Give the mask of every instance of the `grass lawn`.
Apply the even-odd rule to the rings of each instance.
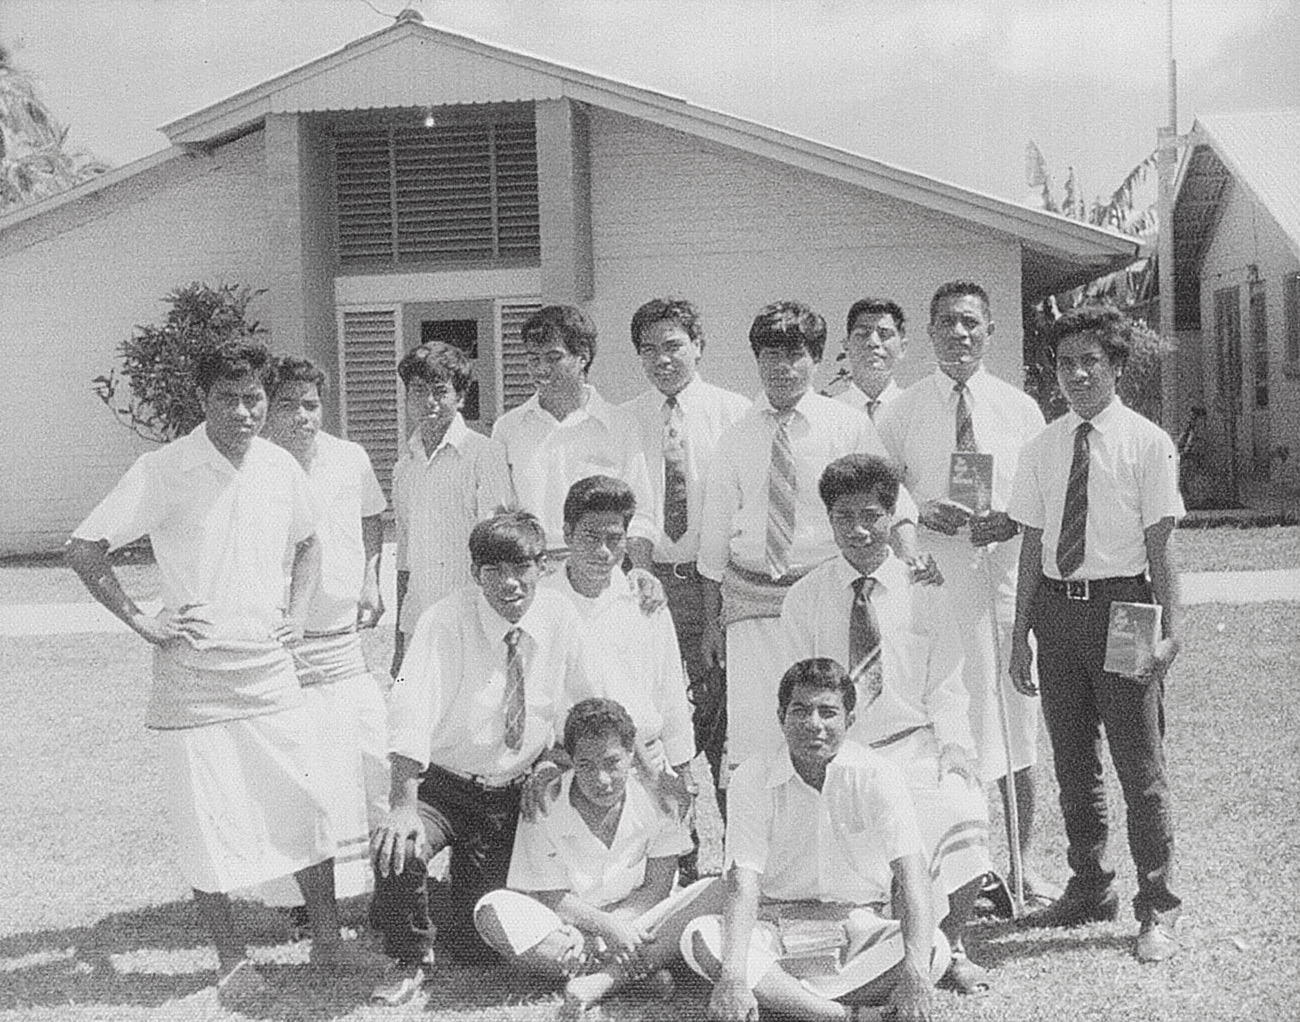
[[[969,941],[975,959],[996,967],[996,990],[980,999],[937,993],[938,1018],[957,1020],[1292,1020],[1300,1018],[1300,926],[1294,908],[1300,884],[1300,721],[1293,684],[1300,643],[1293,604],[1209,605],[1189,608],[1185,651],[1168,681],[1169,753],[1177,817],[1185,951],[1163,966],[1141,966],[1131,957],[1132,919],[1067,931],[1020,933],[1007,923],[982,923]],[[215,954],[203,943],[171,857],[171,839],[157,798],[155,742],[142,727],[149,654],[131,635],[91,635],[54,638],[0,638],[0,711],[7,737],[0,747],[0,1021],[226,1018],[212,994]],[[277,996],[263,1018],[313,1020],[423,1019],[528,1021],[551,1018],[558,1002],[551,992],[490,963],[475,968],[442,964],[423,1001],[390,1012],[365,1006],[369,983],[322,976],[306,966],[306,945],[293,943],[278,913],[242,902],[239,911]],[[684,977],[673,1002],[646,1004],[620,997],[603,1009],[604,1017],[627,1022],[702,1017],[708,991]],[[1064,848],[1054,783],[1042,777],[1040,869],[1055,880],[1065,879]],[[0,569],[0,602],[15,602],[13,590],[59,593],[71,574],[50,568]],[[1125,902],[1136,888],[1124,841],[1123,805],[1112,781],[1113,853]],[[712,812],[706,814],[705,866],[719,863],[719,825]],[[386,665],[391,641],[383,633],[366,637],[371,664]],[[995,861],[1006,862],[999,821],[995,821]],[[1242,530],[1280,535],[1283,546],[1295,542],[1295,530]],[[347,921],[359,926],[365,907],[346,904]],[[33,572],[12,584],[13,572]],[[67,596],[27,597],[51,602]]]

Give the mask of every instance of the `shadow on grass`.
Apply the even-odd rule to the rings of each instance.
[[[1041,929],[1023,928],[1013,921],[978,924],[968,935],[968,941],[975,949],[980,963],[990,968],[996,968],[1013,961],[1025,960],[1086,951],[1131,951],[1133,934],[1115,932],[1111,924],[1094,924],[1068,929]]]

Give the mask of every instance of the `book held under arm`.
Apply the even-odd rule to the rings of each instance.
[[[1127,677],[1137,677],[1149,668],[1154,658],[1154,650],[1161,637],[1162,621],[1162,607],[1157,604],[1135,603],[1116,601],[1111,603],[1103,670]]]
[[[991,509],[991,500],[993,484],[993,455],[989,453],[955,452],[951,454],[948,490],[948,497],[953,502],[959,504],[976,516],[987,514]]]

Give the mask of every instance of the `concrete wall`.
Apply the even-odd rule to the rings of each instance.
[[[990,292],[998,329],[989,356],[989,368],[1010,380],[1021,380],[1020,250],[1017,241],[977,230],[955,219],[626,116],[591,107],[589,111],[595,295],[589,307],[600,331],[601,343],[592,380],[609,398],[628,399],[646,386],[627,331],[632,314],[646,299],[669,293],[690,297],[703,311],[707,340],[703,371],[712,381],[748,394],[757,393],[758,381],[746,336],[756,310],[778,298],[804,300],[828,320],[828,344],[819,381],[830,377],[845,332],[843,320],[853,300],[868,294],[895,298],[908,314],[911,347],[899,375],[907,383],[932,370],[932,350],[925,333],[929,298],[938,284],[957,277],[979,280]]]
[[[1217,372],[1217,348],[1215,330],[1215,291],[1237,286],[1240,300],[1243,394],[1237,449],[1238,471],[1260,477],[1253,459],[1256,435],[1272,449],[1287,445],[1290,455],[1283,461],[1272,459],[1272,480],[1300,484],[1300,366],[1285,364],[1284,276],[1300,271],[1300,265],[1275,220],[1234,180],[1201,268],[1202,338],[1200,349],[1203,387],[1215,457],[1221,466],[1226,463],[1225,412]],[[1267,314],[1269,404],[1267,410],[1256,410],[1253,403],[1255,368],[1249,305],[1252,279],[1260,282],[1264,288]]]
[[[58,549],[64,538],[139,454],[150,447],[115,422],[91,390],[91,380],[117,364],[117,348],[137,324],[159,322],[166,313],[161,297],[190,281],[246,283],[254,287],[268,287],[265,180],[262,133],[235,140],[210,155],[180,157],[6,232],[0,243],[0,351],[7,369],[0,381],[0,460],[5,475],[0,509],[0,554]],[[253,311],[268,320],[265,301]]]

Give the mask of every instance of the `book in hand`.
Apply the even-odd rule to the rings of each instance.
[[[1162,607],[1157,604],[1135,603],[1116,601],[1111,603],[1103,670],[1127,677],[1137,677],[1149,667],[1154,656],[1155,647],[1161,637],[1162,619]]]
[[[975,515],[982,515],[990,512],[993,483],[993,455],[989,453],[965,452],[955,452],[951,454],[948,493],[950,501],[961,505]]]

